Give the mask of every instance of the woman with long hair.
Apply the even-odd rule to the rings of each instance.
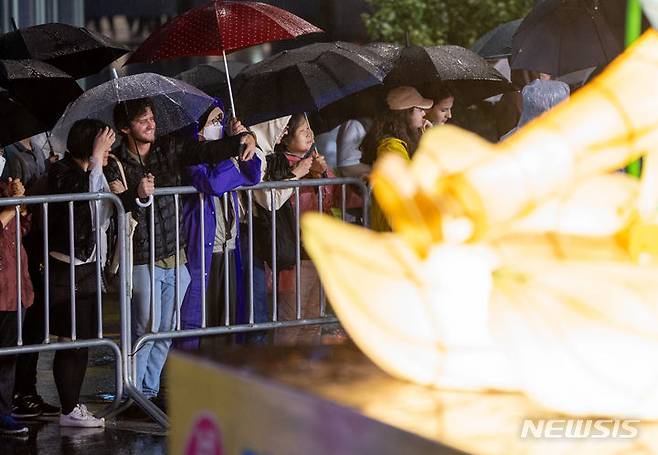
[[[362,146],[363,155],[361,162],[365,164],[373,165],[378,158],[387,153],[395,153],[410,161],[417,147],[421,136],[425,128],[430,125],[425,119],[425,109],[431,108],[433,104],[432,100],[423,98],[415,88],[403,85],[388,92],[386,101],[388,109],[378,117],[363,141]],[[377,203],[373,201],[371,212],[371,227],[377,231],[389,231],[390,227]]]

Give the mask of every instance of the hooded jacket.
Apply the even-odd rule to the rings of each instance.
[[[180,173],[185,166],[203,163],[213,164],[239,155],[241,135],[215,141],[198,142],[169,135],[158,139],[151,147],[149,154],[141,161],[135,154],[131,153],[124,141],[113,152],[123,165],[128,185],[128,191],[136,192],[140,181],[147,172],[154,175],[156,188],[163,187],[179,186],[183,184]],[[175,220],[175,196],[162,196],[154,198],[155,261],[159,261],[175,254],[175,243],[176,223],[182,228],[181,220]],[[134,201],[125,209],[130,211],[137,222],[133,239],[133,265],[147,264],[150,259],[150,207],[139,207]],[[108,182],[121,179],[116,162],[110,161],[104,170]],[[181,247],[184,247],[184,235],[180,235]]]

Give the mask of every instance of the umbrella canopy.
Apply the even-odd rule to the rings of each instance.
[[[112,62],[128,52],[128,48],[102,35],[83,28],[59,23],[49,23],[16,30],[0,36],[0,59],[35,59],[44,61],[62,70],[77,79],[97,73]]]
[[[149,97],[153,101],[157,126],[156,133],[160,136],[177,130],[196,122],[201,115],[214,103],[214,99],[197,89],[181,81],[152,73],[142,73],[111,80],[85,92],[70,105],[53,130],[52,142],[56,150],[64,150],[69,129],[75,121],[86,118],[96,118],[113,126],[113,110],[117,102]]]
[[[458,102],[467,104],[509,91],[513,90],[511,83],[485,60],[471,51],[458,46],[434,46],[430,47],[412,46],[405,47],[389,43],[372,43],[364,47],[385,59],[388,72],[383,85],[371,87],[335,102],[321,109],[318,113],[310,116],[315,130],[322,132],[331,129],[348,119],[362,117],[372,117],[385,108],[386,93],[391,89],[403,85],[416,86],[425,96],[432,97],[434,93],[445,84],[455,95]]]
[[[393,87],[403,85],[409,85],[421,88],[434,84],[447,83],[456,94],[458,100],[467,104],[502,93],[513,90],[512,84],[485,60],[473,52],[460,46],[450,45],[424,47],[413,45],[401,49],[393,68],[387,76],[385,82],[387,86]]]
[[[26,109],[38,120],[42,127],[41,131],[47,130],[53,127],[66,108],[68,104],[82,94],[82,90],[71,76],[48,64],[37,60],[0,60],[0,86],[8,91],[6,95],[22,105]],[[10,118],[2,116],[2,128]]]
[[[512,39],[523,19],[518,19],[500,25],[491,30],[481,37],[471,48],[472,51],[486,59],[497,59],[509,57],[512,51]]]
[[[3,120],[0,130],[0,146],[4,146],[35,135],[49,129],[44,122],[38,118],[31,112],[29,108],[11,96],[8,90],[0,88],[0,116]]]
[[[341,42],[333,43],[318,43],[279,53],[260,62],[246,67],[235,79],[236,90],[241,102],[241,116],[244,122],[249,125],[269,120],[294,113],[314,111],[340,99],[369,87],[381,84],[390,66],[388,62],[380,56],[359,45]]]
[[[268,4],[253,2],[221,1],[215,0],[190,10],[166,23],[161,29],[155,32],[134,52],[126,63],[149,62],[185,56],[196,56],[219,55],[270,41],[291,39],[304,34],[322,32],[322,30],[289,12]]]
[[[195,87],[212,96],[224,99],[226,95],[226,89],[227,79],[223,61],[217,61],[210,63],[200,64],[175,76],[176,79],[179,79]],[[228,61],[228,66],[230,74],[237,74],[248,64],[232,61]]]
[[[608,21],[609,14],[604,14],[598,0],[546,0],[539,3],[524,19],[513,38],[511,65],[513,69],[523,69],[536,71],[558,76],[591,67],[606,65],[623,51],[623,42]],[[626,2],[615,1],[623,14],[623,7]]]

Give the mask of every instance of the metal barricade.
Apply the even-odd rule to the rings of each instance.
[[[317,207],[320,212],[323,208],[323,187],[340,187],[340,202],[341,218],[345,221],[347,213],[347,186],[358,189],[363,202],[362,224],[368,227],[369,203],[369,189],[362,180],[354,178],[333,178],[329,179],[308,179],[293,181],[264,182],[254,186],[238,188],[234,191],[245,195],[247,240],[246,263],[248,274],[247,287],[248,323],[230,324],[228,255],[224,253],[224,319],[221,325],[208,327],[207,323],[206,278],[208,272],[206,268],[205,247],[204,221],[205,197],[212,197],[200,193],[193,187],[158,188],[147,204],[139,204],[147,208],[150,227],[150,258],[149,265],[150,275],[151,315],[155,314],[155,246],[154,197],[174,197],[177,220],[175,238],[175,327],[173,331],[156,331],[152,317],[151,333],[145,333],[135,340],[130,351],[126,350],[131,332],[128,301],[124,301],[126,317],[122,330],[122,345],[125,362],[131,362],[124,386],[134,400],[161,425],[168,426],[167,416],[140,392],[134,381],[136,374],[136,354],[149,342],[154,341],[239,333],[334,323],[338,322],[336,317],[326,315],[326,298],[320,285],[320,300],[319,317],[304,319],[300,291],[301,281],[300,188],[317,187]],[[276,191],[292,190],[290,197],[294,198],[295,239],[296,243],[295,260],[296,279],[295,283],[295,319],[280,321],[277,316],[277,298],[278,290],[276,256],[276,211],[272,211],[270,268],[274,271],[272,275],[272,308],[270,321],[264,322],[254,322],[254,216],[253,211],[255,191],[265,191],[269,193],[270,208],[276,208]],[[191,197],[198,193],[200,226],[200,245],[187,245],[187,248],[201,248],[201,328],[181,329],[179,298],[185,290],[180,288],[180,206],[180,196]],[[228,194],[223,194],[222,199],[223,213],[227,213],[229,205]]]
[[[0,207],[15,206],[15,236],[17,272],[17,307],[22,310],[21,217],[21,206],[41,205],[41,214],[43,222],[44,310],[44,338],[41,344],[23,345],[23,311],[17,311],[17,346],[0,348],[0,355],[13,355],[81,348],[108,347],[114,352],[116,364],[115,377],[116,391],[113,403],[99,415],[107,415],[118,407],[123,394],[124,374],[128,373],[125,362],[126,358],[122,355],[122,349],[126,349],[126,345],[120,348],[116,341],[105,337],[103,332],[101,258],[100,248],[95,247],[96,279],[96,302],[98,314],[96,338],[80,340],[76,331],[76,309],[75,262],[69,259],[71,327],[70,340],[51,342],[50,331],[50,283],[49,276],[52,258],[49,249],[49,204],[62,203],[68,204],[69,247],[68,258],[75,258],[74,202],[89,201],[92,205],[92,211],[96,226],[100,225],[99,209],[101,200],[112,203],[117,217],[117,246],[119,257],[119,303],[121,327],[125,326],[126,310],[125,238],[125,214],[120,199],[112,193],[79,193],[73,194],[0,198]],[[95,237],[96,246],[101,243],[101,230],[96,228]]]

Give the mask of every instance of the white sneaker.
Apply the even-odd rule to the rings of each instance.
[[[88,411],[85,405],[78,404],[68,415],[60,414],[59,419],[59,425],[62,427],[70,427],[93,428],[104,427],[105,422],[103,418],[96,418]]]

